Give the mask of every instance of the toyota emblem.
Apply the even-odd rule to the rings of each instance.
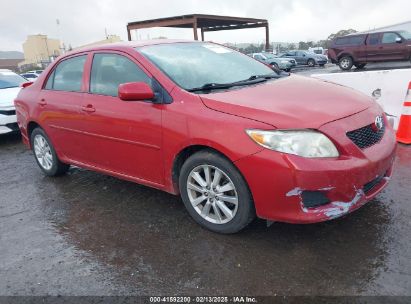
[[[384,125],[383,122],[383,118],[382,116],[378,116],[375,118],[374,127],[375,125],[375,130],[378,131],[382,129]]]

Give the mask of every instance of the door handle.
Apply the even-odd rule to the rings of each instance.
[[[96,109],[92,106],[94,105],[89,104],[86,106],[82,106],[81,110],[85,112],[92,113],[96,111]]]
[[[41,106],[43,106],[47,105],[47,103],[45,99],[43,98],[37,103]]]

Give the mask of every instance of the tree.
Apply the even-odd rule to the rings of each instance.
[[[330,41],[338,37],[339,37],[355,33],[357,33],[357,31],[353,29],[349,29],[347,30],[341,30],[334,34],[329,35],[327,39],[329,41]]]

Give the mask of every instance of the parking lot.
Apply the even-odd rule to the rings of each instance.
[[[220,235],[204,230],[190,218],[179,198],[156,190],[77,168],[71,168],[68,175],[58,178],[47,178],[40,172],[31,152],[24,147],[19,136],[0,137],[1,174],[0,179],[0,270],[2,295],[143,295],[166,294],[197,295],[201,294],[228,295],[236,294],[263,295],[411,295],[411,211],[409,192],[411,177],[411,146],[399,145],[392,183],[375,199],[359,210],[343,218],[315,225],[295,225],[275,223],[269,228],[259,219],[243,231],[234,235]]]
[[[291,72],[309,76],[313,74],[338,73],[347,73],[347,71],[343,71],[336,65],[331,63],[327,63],[323,68],[318,66],[311,68],[306,66],[300,65],[294,68]],[[349,72],[353,73],[357,72],[372,71],[382,70],[401,69],[407,69],[411,68],[411,63],[405,62],[385,62],[383,63],[370,63],[363,69],[358,69],[352,68]]]

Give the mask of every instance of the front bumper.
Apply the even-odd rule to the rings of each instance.
[[[339,217],[356,210],[374,197],[387,185],[392,173],[392,168],[395,155],[396,145],[394,132],[387,122],[385,133],[380,142],[362,151],[345,135],[347,131],[353,130],[363,126],[379,113],[374,108],[341,120],[324,125],[319,130],[330,137],[338,139],[337,145],[341,153],[340,157],[324,159],[310,159],[292,155],[280,153],[266,149],[258,153],[239,160],[235,163],[243,174],[248,183],[254,199],[257,215],[262,218],[274,221],[294,223],[312,223],[324,221]],[[317,207],[309,208],[304,205],[302,195],[304,191],[322,193],[329,199],[329,203]]]
[[[0,134],[4,134],[12,132],[15,132],[19,130],[17,123],[16,113],[15,110],[14,106],[12,107],[1,107],[0,110]]]

